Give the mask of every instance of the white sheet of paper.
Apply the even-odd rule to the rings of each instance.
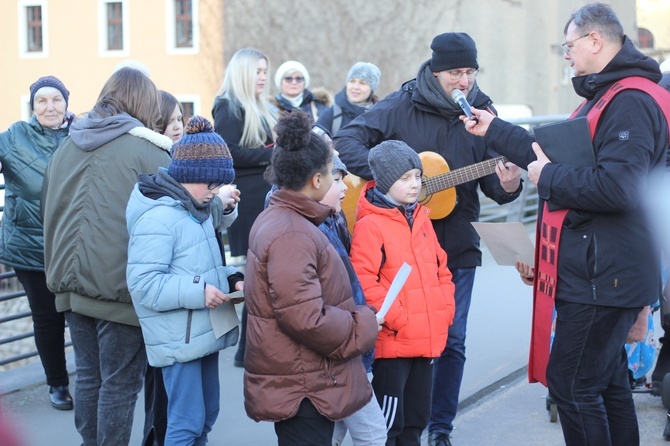
[[[410,265],[406,263],[403,264],[396,274],[390,286],[381,308],[377,314],[377,318],[384,318],[386,315],[389,309],[397,297],[400,291],[404,285],[412,269]]]
[[[234,304],[230,301],[227,301],[216,307],[216,308],[210,309],[210,317],[215,337],[219,338],[240,324]],[[229,296],[233,296],[234,292]]]
[[[514,266],[516,261],[519,260],[532,266],[534,265],[534,247],[526,228],[521,222],[509,222],[495,223],[471,222],[491,253],[497,264]]]

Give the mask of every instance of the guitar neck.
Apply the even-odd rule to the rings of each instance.
[[[507,162],[507,159],[503,156],[486,160],[481,162],[428,178],[424,180],[427,194],[432,194],[494,173],[498,161]]]

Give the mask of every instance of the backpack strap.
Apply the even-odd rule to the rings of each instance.
[[[341,127],[342,121],[342,108],[335,102],[332,107],[333,107],[333,119],[331,127],[331,135],[334,136],[338,132]]]

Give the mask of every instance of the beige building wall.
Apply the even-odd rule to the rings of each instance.
[[[175,3],[171,0],[121,0],[128,13],[128,35],[127,46],[122,54],[107,55],[99,49],[100,11],[104,0],[80,0],[74,3],[67,0],[3,0],[0,28],[3,32],[3,42],[0,46],[0,79],[0,104],[0,129],[5,129],[12,123],[25,117],[30,84],[43,75],[53,75],[62,80],[70,92],[69,109],[77,114],[88,111],[94,104],[102,87],[117,64],[128,58],[139,60],[147,66],[157,87],[170,92],[180,99],[195,103],[196,111],[209,118],[214,95],[223,77],[223,59],[222,0],[192,0],[199,17],[199,49],[191,54],[172,54],[166,42],[168,10]],[[44,42],[48,49],[45,55],[36,57],[20,55],[22,43],[19,11],[27,5],[38,4],[43,5],[45,29]]]
[[[76,113],[86,112],[93,105],[102,86],[117,64],[128,57],[146,63],[156,85],[181,99],[196,102],[196,111],[209,118],[214,95],[223,78],[225,64],[237,49],[253,46],[267,52],[271,62],[271,94],[278,93],[273,81],[275,68],[285,60],[296,59],[305,64],[312,78],[311,87],[324,86],[334,94],[342,88],[350,65],[360,60],[376,63],[382,72],[379,94],[383,96],[399,88],[404,81],[414,78],[420,64],[431,56],[430,43],[435,34],[450,31],[468,32],[477,41],[481,70],[478,79],[481,88],[498,104],[525,104],[536,114],[568,113],[581,100],[574,94],[570,81],[571,71],[562,57],[563,28],[571,11],[584,4],[584,0],[482,0],[475,3],[458,0],[367,0],[330,1],[294,0],[290,3],[262,0],[195,0],[199,17],[199,50],[194,54],[170,54],[166,41],[166,13],[173,0],[122,0],[129,14],[129,42],[126,54],[119,56],[100,55],[98,39],[99,25],[98,14],[103,0],[80,0],[75,4],[65,0],[4,0],[0,26],[3,31],[3,43],[0,47],[0,102],[0,129],[25,116],[29,85],[40,76],[52,74],[62,79],[71,92],[70,109]],[[611,4],[621,19],[627,34],[636,39],[638,24],[654,32],[657,46],[670,47],[670,3],[666,0],[611,0]],[[46,57],[20,57],[19,8],[32,3],[46,5],[48,53]]]
[[[480,68],[479,85],[497,104],[526,104],[537,114],[568,113],[579,101],[569,81],[571,73],[562,57],[563,28],[572,11],[587,2],[580,0],[481,0],[473,3],[456,0],[359,0],[316,2],[309,0],[293,0],[290,4],[260,0],[225,0],[225,47],[226,61],[237,49],[253,46],[267,53],[270,58],[273,72],[284,61],[294,59],[303,63],[311,74],[311,87],[324,86],[334,93],[343,87],[348,69],[357,61],[369,61],[379,66],[382,73],[379,92],[382,96],[398,89],[404,81],[414,78],[421,63],[431,57],[430,42],[436,34],[453,31],[469,33],[477,42]],[[609,4],[617,11],[628,35],[636,36],[636,0],[609,0]],[[272,94],[278,91],[272,82]]]
[[[654,40],[656,52],[655,57],[667,59],[670,58],[670,1],[666,0],[638,0],[637,26],[649,30],[654,36]]]

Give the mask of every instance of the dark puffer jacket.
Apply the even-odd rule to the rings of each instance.
[[[654,303],[660,296],[660,257],[658,243],[651,233],[642,204],[643,191],[652,170],[664,168],[669,141],[668,125],[662,112],[652,97],[640,90],[625,90],[615,95],[601,115],[593,141],[597,166],[578,168],[567,164],[549,163],[544,166],[538,184],[539,197],[553,206],[570,209],[563,226],[559,246],[557,299],[576,303],[627,308],[642,307]],[[640,53],[627,37],[623,47],[601,72],[572,78],[575,92],[589,101],[578,113],[583,116],[596,104],[612,84],[626,77],[639,76],[658,82],[661,78],[656,62]],[[494,118],[486,135],[486,141],[516,164],[526,166],[536,158],[531,148],[532,138],[524,129]]]
[[[5,204],[1,227],[0,262],[15,268],[34,271],[44,271],[44,250],[43,227],[40,215],[40,198],[43,181],[47,165],[51,156],[68,134],[69,124],[64,128],[52,129],[42,127],[34,115],[29,122],[20,121],[15,123],[6,131],[0,134],[0,159],[5,182]]]
[[[327,108],[331,106],[333,101],[331,93],[322,88],[316,88],[312,91],[306,88],[303,92],[303,101],[297,109],[299,109],[309,114],[313,122],[317,121],[319,117]],[[297,108],[288,102],[280,93],[270,101],[281,110],[289,112]],[[314,113],[314,109],[316,109],[316,114]]]
[[[368,150],[385,140],[401,140],[418,152],[431,151],[438,153],[446,160],[452,170],[471,165],[499,155],[486,146],[483,138],[473,136],[466,131],[457,114],[447,120],[418,92],[415,79],[404,84],[402,88],[383,99],[339,131],[333,140],[341,158],[350,172],[367,180],[373,179],[368,164]],[[440,244],[448,254],[449,270],[481,265],[481,252],[479,248],[479,238],[471,222],[479,220],[480,206],[477,187],[481,188],[485,195],[500,204],[507,203],[517,198],[521,188],[513,194],[505,193],[496,174],[492,174],[456,187],[458,202],[449,216],[439,220],[432,220]],[[471,103],[475,108],[485,109],[491,107],[491,100],[480,89]]]

